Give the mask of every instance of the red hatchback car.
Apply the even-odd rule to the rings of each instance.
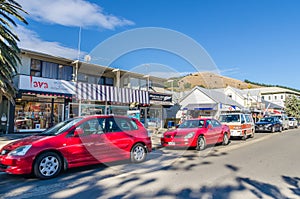
[[[74,118],[60,123],[40,134],[21,139],[11,143],[3,147],[0,152],[0,170],[12,174],[28,174],[32,173],[37,177],[43,179],[51,178],[56,176],[63,170],[69,168],[114,161],[126,159],[131,159],[132,162],[137,163],[144,161],[148,152],[152,151],[152,143],[147,131],[142,124],[137,120],[132,118],[119,116],[89,116]]]
[[[163,147],[196,147],[197,150],[204,150],[208,144],[222,143],[225,145],[229,144],[230,134],[230,130],[227,125],[223,125],[218,121],[214,119],[206,118],[199,119],[195,119],[187,120],[181,124],[174,130],[169,131],[165,132],[161,139],[161,143]]]

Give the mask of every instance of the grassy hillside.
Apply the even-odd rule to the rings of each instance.
[[[196,86],[213,89],[216,88],[224,88],[228,86],[229,86],[241,89],[254,88],[258,88],[263,86],[253,84],[251,83],[243,82],[243,81],[227,77],[222,76],[217,74],[206,72],[202,72],[200,73],[196,73],[192,74],[182,77],[178,78],[174,78],[173,86],[175,90],[179,91],[180,90],[189,90]],[[166,84],[166,88],[171,88],[171,84],[170,82]]]

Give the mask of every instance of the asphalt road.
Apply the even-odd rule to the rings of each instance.
[[[234,140],[227,146],[211,146],[204,151],[198,152],[194,150],[158,149],[149,155],[147,161],[141,164],[132,164],[126,161],[109,164],[103,164],[69,170],[55,179],[45,180],[40,180],[27,176],[17,176],[0,173],[0,198],[206,198],[285,198],[300,198],[300,169],[299,151],[300,129],[294,129],[279,133],[272,134],[266,133],[257,133],[254,139],[250,138],[246,141]]]

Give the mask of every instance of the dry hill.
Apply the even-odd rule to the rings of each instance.
[[[222,76],[217,74],[206,72],[201,72],[199,73],[195,73],[184,77],[179,80],[178,81],[178,86],[180,89],[184,89],[184,90],[193,88],[195,86],[200,86],[213,89],[214,88],[224,88],[228,86],[229,86],[241,89],[253,88],[257,88],[261,87],[253,84],[243,82],[243,81],[227,77]]]

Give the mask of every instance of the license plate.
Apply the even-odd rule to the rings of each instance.
[[[263,130],[263,127],[260,127],[259,130]]]
[[[175,145],[175,142],[168,142],[168,145]]]

